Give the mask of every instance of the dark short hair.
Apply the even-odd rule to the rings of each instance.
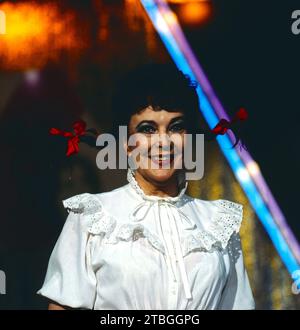
[[[199,111],[199,99],[196,91],[197,83],[191,79],[181,71],[177,69],[175,65],[171,63],[166,64],[152,63],[148,63],[132,70],[126,74],[119,80],[112,97],[113,129],[113,134],[118,138],[118,127],[121,125],[129,125],[131,116],[143,110],[148,106],[152,106],[155,111],[164,110],[173,112],[178,111],[183,113],[185,118],[188,133],[202,133],[202,129],[205,128],[205,122]]]

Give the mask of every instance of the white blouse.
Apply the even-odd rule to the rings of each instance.
[[[243,205],[223,199],[209,201],[193,198],[185,194],[188,181],[177,197],[163,197],[146,195],[136,181],[133,172],[129,169],[127,174],[128,184],[108,192],[96,194],[83,193],[62,201],[69,213],[62,231],[51,254],[44,284],[37,293],[63,305],[75,308],[105,310],[190,310],[213,309],[254,309],[255,305],[247,273],[244,266],[242,250],[238,232],[243,218]]]

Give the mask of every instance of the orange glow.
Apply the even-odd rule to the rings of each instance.
[[[14,3],[5,2],[0,5],[0,10],[4,12],[6,16],[6,33],[0,36],[0,66],[9,69],[25,69],[31,67],[39,68],[44,65],[50,60],[57,60],[62,50],[80,50],[85,46],[83,40],[79,38],[81,35],[76,28],[76,20],[75,13],[71,11],[60,12],[56,4],[50,3],[39,4],[22,2]]]
[[[0,34],[5,34],[6,32],[6,17],[4,12],[0,10]]]
[[[212,11],[212,6],[210,2],[206,1],[192,1],[181,5],[178,10],[179,10],[179,15],[183,23],[190,24],[197,24],[205,22],[211,17]]]

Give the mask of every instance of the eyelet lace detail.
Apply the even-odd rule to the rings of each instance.
[[[76,195],[64,200],[63,199],[63,204],[66,209],[67,209],[69,213],[71,211],[75,213],[93,214],[93,213],[102,211],[102,205],[100,201],[95,197],[91,194],[87,193],[83,193],[83,194]]]
[[[93,234],[103,234],[108,237],[114,230],[116,226],[116,220],[104,211],[101,201],[97,197],[92,194],[87,193],[83,193],[69,198],[65,200],[63,200],[63,204],[67,211],[82,214],[87,222],[87,227],[89,232]]]
[[[70,212],[82,214],[87,221],[87,229],[91,234],[104,236],[104,242],[114,244],[120,241],[134,241],[144,236],[154,248],[165,254],[165,249],[159,237],[154,233],[150,231],[141,223],[124,223],[117,226],[117,221],[103,209],[101,201],[93,194],[84,193],[69,198],[63,201],[64,207]],[[212,202],[216,208],[212,215],[212,219],[206,230],[201,230],[197,227],[188,235],[181,239],[183,254],[185,256],[195,250],[208,252],[214,249],[226,249],[231,237],[234,233],[238,233],[240,228],[243,217],[243,205],[226,200],[219,199]]]
[[[219,199],[212,202],[217,208],[214,218],[206,230],[196,230],[185,238],[183,241],[184,249],[184,256],[194,250],[206,251],[210,251],[215,248],[220,249],[224,249],[226,248],[231,237],[234,233],[238,233],[243,219],[243,205],[233,202],[226,200]]]
[[[117,221],[104,210],[101,202],[94,194],[84,193],[79,195],[73,196],[63,201],[63,204],[67,211],[79,214],[82,214],[87,222],[87,230],[91,233],[95,235],[103,234],[104,238],[103,242],[105,243],[116,244],[121,240],[125,241],[136,240],[141,237],[145,237],[153,247],[163,253],[166,253],[163,245],[158,237],[141,224],[128,223],[122,224],[117,228]]]
[[[164,254],[165,254],[165,249],[159,238],[153,233],[151,232],[145,227],[141,224],[136,224],[126,223],[128,224],[124,224],[120,225],[115,235],[106,242],[110,243],[115,244],[119,242],[120,240],[127,241],[133,241],[137,240],[142,237],[145,237],[153,247]]]

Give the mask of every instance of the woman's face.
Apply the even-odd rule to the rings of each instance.
[[[137,164],[137,171],[144,177],[151,181],[162,183],[169,180],[181,170],[183,166],[183,152],[185,144],[185,133],[187,133],[183,112],[169,112],[164,110],[156,111],[150,106],[141,112],[133,115],[130,120],[129,127],[129,138],[133,140],[126,145],[128,156],[134,156],[134,163]]]

